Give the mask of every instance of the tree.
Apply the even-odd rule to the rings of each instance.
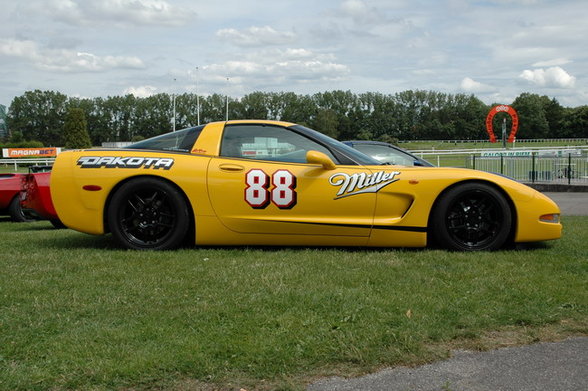
[[[562,133],[563,137],[580,138],[584,138],[588,137],[588,106],[581,106],[579,107],[566,109],[566,113],[564,117],[563,124],[563,128],[565,129],[565,133]]]
[[[88,148],[92,146],[87,129],[87,124],[84,111],[79,108],[70,108],[65,119],[64,131],[63,135],[65,148],[70,149],[77,149]]]
[[[316,118],[314,122],[314,128],[318,131],[333,138],[337,138],[338,134],[338,130],[337,129],[339,124],[338,120],[337,115],[333,110],[329,109],[320,109],[317,114]]]
[[[12,133],[9,141],[12,143],[19,143],[25,140],[21,132],[17,130],[18,131],[13,131]]]
[[[67,96],[58,92],[34,90],[25,92],[22,96],[14,98],[9,111],[7,120],[8,128],[12,131],[20,131],[26,140],[39,140],[46,145],[57,145],[60,141],[60,134],[63,128],[63,122],[66,109]]]
[[[519,129],[516,135],[521,138],[540,138],[553,137],[549,133],[549,124],[546,116],[545,105],[551,101],[545,96],[540,96],[536,94],[526,93],[522,93],[516,98],[512,104],[512,106],[517,111],[519,119]]]
[[[229,98],[229,119],[248,118],[282,120],[311,127],[342,139],[399,139],[403,140],[426,139],[486,139],[485,118],[490,108],[473,95],[443,93],[432,91],[405,91],[390,95],[374,92],[355,94],[349,91],[336,90],[301,96],[293,92],[253,92],[239,99]],[[106,141],[124,141],[155,136],[172,130],[172,102],[170,94],[159,94],[143,98],[130,95],[92,98],[68,97],[58,92],[34,90],[14,98],[6,121],[11,133],[20,132],[23,140],[38,140],[46,145],[60,145],[65,138],[62,134],[66,115],[70,108],[82,109],[87,123],[87,130],[94,146]],[[556,99],[524,92],[511,104],[519,113],[520,129],[518,135],[523,138],[566,137],[586,137],[587,107],[563,108]],[[215,94],[200,98],[200,124],[226,120],[227,99],[225,95]],[[197,106],[198,100],[195,94],[186,93],[176,97],[176,130],[198,124]],[[494,116],[494,131],[501,129],[503,119],[507,120],[507,129],[511,129],[511,117],[505,114]]]
[[[549,127],[549,137],[564,137],[562,126],[565,113],[564,109],[555,98],[550,100],[545,96],[544,105],[544,109],[546,117]]]
[[[254,92],[244,96],[241,100],[241,111],[238,116],[245,119],[268,119],[268,108],[267,101],[269,97],[267,94],[260,92]]]

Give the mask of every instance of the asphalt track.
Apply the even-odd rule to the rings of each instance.
[[[557,203],[561,210],[563,216],[588,216],[588,193],[584,192],[545,192],[545,194]]]
[[[588,391],[588,337],[574,337],[561,342],[541,343],[519,347],[506,348],[485,352],[455,351],[450,359],[414,368],[401,367],[385,369],[376,373],[350,379],[335,377],[321,379],[307,387],[307,391],[489,391]],[[588,216],[588,193],[545,193],[559,205],[565,222],[565,216]]]
[[[476,391],[588,391],[588,337],[578,337],[555,343],[541,343],[519,347],[506,348],[485,352],[455,351],[450,359],[415,368],[399,367],[352,379],[345,379],[337,377],[322,379],[308,387],[306,391]]]

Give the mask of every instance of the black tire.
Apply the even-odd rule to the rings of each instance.
[[[455,187],[443,194],[436,205],[432,218],[432,230],[437,244],[448,249],[462,251],[497,250],[504,246],[511,234],[513,217],[509,204],[503,195],[498,190],[491,186],[483,183],[466,183]]]
[[[178,247],[182,242],[189,229],[190,220],[189,215],[189,209],[183,196],[174,186],[160,179],[149,177],[141,177],[130,181],[122,185],[111,198],[107,213],[108,225],[113,236],[124,247],[141,250],[166,250]]]
[[[52,224],[54,228],[59,229],[63,229],[67,228],[61,221],[61,220],[57,218],[58,219],[51,219],[49,220],[51,224]]]
[[[10,203],[8,208],[8,212],[11,218],[11,221],[16,222],[30,222],[36,220],[32,216],[28,215],[21,207],[20,200],[20,194],[16,194],[13,198]]]

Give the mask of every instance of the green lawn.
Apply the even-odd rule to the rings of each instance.
[[[29,172],[28,167],[24,167],[19,165],[15,171],[14,166],[15,165],[1,164],[0,165],[0,173],[16,173],[14,172],[21,173],[27,173]]]
[[[300,389],[317,376],[339,373],[356,374],[375,370],[383,366],[424,362],[445,357],[451,347],[487,347],[509,342],[514,332],[526,342],[542,339],[541,329],[552,328],[550,339],[588,332],[588,242],[588,217],[568,217],[564,219],[565,233],[561,240],[509,251],[469,254],[437,250],[277,248],[198,248],[167,252],[135,252],[114,248],[110,236],[94,237],[68,230],[54,230],[48,222],[17,224],[1,219],[0,229],[0,390],[125,390]],[[508,337],[494,331],[508,330]],[[484,344],[490,335],[494,341],[489,345]]]
[[[492,143],[488,141],[478,142],[456,142],[430,141],[407,141],[399,144],[400,147],[410,150],[431,150],[429,149],[440,150],[469,149],[503,148],[502,142]],[[545,142],[523,142],[507,143],[507,148],[511,150],[513,148],[521,150],[526,148],[549,147],[583,146],[587,145],[586,141],[577,140],[561,141],[550,140]]]

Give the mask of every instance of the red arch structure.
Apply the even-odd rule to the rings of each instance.
[[[503,112],[507,113],[511,116],[512,120],[512,126],[511,131],[508,138],[508,142],[510,143],[514,142],[515,136],[518,129],[519,122],[518,119],[518,115],[515,109],[510,106],[506,105],[499,105],[492,108],[489,112],[486,119],[486,129],[490,137],[490,142],[495,143],[496,139],[493,129],[493,119],[496,114]]]

